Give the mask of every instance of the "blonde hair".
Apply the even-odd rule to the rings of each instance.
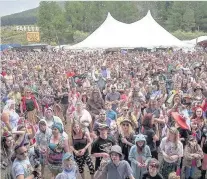
[[[178,145],[179,139],[179,130],[178,132],[177,128],[173,127],[170,127],[167,134],[167,141],[171,141],[169,139],[170,134],[174,134],[175,136],[175,140],[174,142],[177,148]]]
[[[134,131],[130,123],[126,122],[127,123],[129,124],[129,129],[127,133],[128,136],[131,136],[129,135],[134,134]],[[124,133],[122,127],[124,125],[120,124],[119,133],[120,131],[121,136],[125,137],[124,136]],[[124,122],[123,121],[123,123],[124,123]]]
[[[178,176],[177,177],[176,172],[171,172],[168,177],[168,179],[180,179],[180,176]]]

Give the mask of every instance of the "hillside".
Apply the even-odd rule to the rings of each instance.
[[[20,25],[32,25],[37,23],[37,19],[39,7],[25,11],[9,15],[1,17],[1,26],[5,26]],[[56,2],[61,6],[59,7],[64,8],[64,3],[66,2]]]
[[[1,17],[1,26],[5,26],[20,25],[31,25],[37,23],[38,8],[33,8],[35,9],[32,9],[18,13],[16,13],[14,14]]]

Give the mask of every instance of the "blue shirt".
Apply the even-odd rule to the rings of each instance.
[[[106,117],[111,119],[112,120],[116,120],[117,117],[117,113],[115,111],[111,110],[107,110],[106,115]]]

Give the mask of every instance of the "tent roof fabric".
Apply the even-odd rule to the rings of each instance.
[[[155,21],[151,15],[150,11],[148,11],[147,15],[139,21],[129,24],[123,23],[116,20],[112,17],[110,13],[108,13],[107,17],[100,27],[95,30],[91,35],[81,42],[75,45],[65,48],[74,49],[82,49],[87,48],[92,49],[97,48],[95,49],[103,48],[101,49],[112,48],[122,48],[126,47],[131,48],[142,47],[146,48],[161,47],[180,47],[184,46],[184,43],[178,39],[168,32]]]

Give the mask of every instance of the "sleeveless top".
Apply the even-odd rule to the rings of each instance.
[[[73,145],[76,150],[80,150],[84,148],[87,144],[87,139],[83,137],[85,137],[85,136],[84,132],[81,139],[74,139],[72,134],[72,137]],[[88,153],[88,149],[87,149],[85,153]]]
[[[50,138],[48,148],[48,163],[52,165],[62,165],[62,158],[65,152],[64,151],[64,138],[62,135],[58,144],[55,144],[50,142],[51,138],[51,135]]]

